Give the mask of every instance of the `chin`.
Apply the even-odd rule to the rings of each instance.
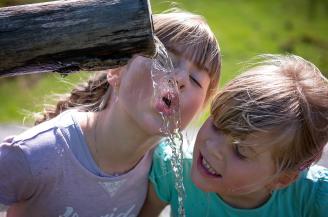
[[[198,169],[196,161],[194,161],[191,170],[191,177],[192,181],[197,188],[204,192],[215,192],[215,188],[213,185],[213,180],[211,181],[209,181],[205,178],[204,177]]]
[[[135,123],[131,125],[136,125],[139,129],[139,130],[143,131],[144,134],[151,136],[155,136],[162,135],[160,128],[162,127],[163,123],[163,121],[160,116],[156,116],[152,114],[148,114],[144,112],[143,114],[135,115],[131,115],[131,120],[129,120]]]
[[[208,190],[206,186],[206,184],[199,173],[196,170],[195,172],[194,164],[192,167],[191,173],[191,177],[192,181],[195,185],[196,187],[205,192],[208,192]]]
[[[160,125],[150,124],[146,124],[144,123],[142,127],[144,132],[150,136],[164,136],[160,129],[161,126]]]
[[[206,184],[207,183],[205,183],[201,180],[200,180],[197,178],[193,178],[193,177],[192,175],[192,180],[195,186],[199,189],[204,192],[211,192],[211,189],[208,188]]]

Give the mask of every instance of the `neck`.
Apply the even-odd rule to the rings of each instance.
[[[131,169],[140,161],[147,151],[151,149],[161,137],[149,135],[138,126],[131,120],[126,120],[128,119],[125,114],[117,113],[113,114],[111,110],[94,113],[86,113],[87,121],[84,130],[93,157],[97,164],[104,172],[111,173],[122,173]]]
[[[227,203],[231,206],[236,208],[245,209],[251,209],[260,207],[262,205],[269,200],[271,196],[271,192],[268,191],[268,189],[264,189],[259,191],[258,191],[242,195],[237,195],[229,196],[231,195],[226,196],[220,195],[221,198]]]

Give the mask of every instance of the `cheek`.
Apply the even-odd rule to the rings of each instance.
[[[198,95],[193,95],[195,96],[189,95],[188,96],[182,95],[184,96],[180,96],[180,103],[181,123],[184,126],[188,125],[193,118],[201,111],[203,107],[204,99],[202,96]]]
[[[140,71],[136,71],[134,75],[130,76],[124,77],[124,80],[122,80],[120,91],[124,92],[124,94],[128,94],[132,97],[140,98],[145,96],[145,94],[150,95],[153,93],[153,89],[151,76],[144,73]]]
[[[240,187],[244,186],[244,187],[255,184],[260,185],[266,182],[267,179],[271,177],[272,173],[267,169],[265,165],[263,165],[259,166],[258,164],[254,164],[248,165],[247,163],[239,162],[235,162],[235,164],[231,165],[230,169],[228,170],[232,172],[228,175],[235,178],[231,179],[230,178],[230,183],[231,187]]]
[[[123,85],[124,83],[129,84],[125,86],[127,86],[134,87],[142,87],[146,85],[152,85],[151,70],[151,62],[144,58],[139,57],[135,59],[133,63],[131,63],[123,73]]]

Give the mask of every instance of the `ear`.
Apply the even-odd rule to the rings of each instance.
[[[120,68],[110,69],[107,71],[107,80],[109,84],[113,87],[118,87],[120,85],[121,77],[121,73],[122,67],[118,67]]]
[[[298,178],[299,172],[300,171],[284,171],[286,172],[282,172],[275,180],[273,184],[272,182],[272,189],[277,189],[286,187],[291,184]]]

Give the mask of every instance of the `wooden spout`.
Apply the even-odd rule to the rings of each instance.
[[[132,55],[138,53],[145,56],[152,57],[155,53],[155,49],[150,5],[148,0],[67,0],[0,8],[0,76],[7,76],[30,73],[52,72],[69,73],[73,71],[87,70],[92,71],[110,68],[125,64]]]

